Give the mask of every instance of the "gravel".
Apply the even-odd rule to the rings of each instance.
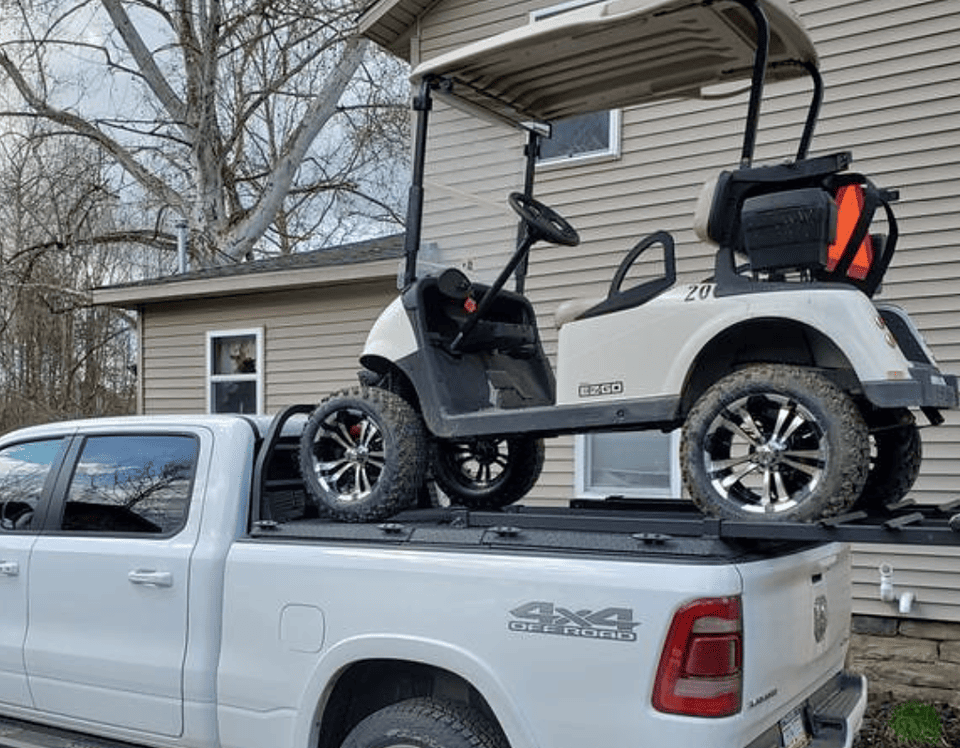
[[[865,715],[863,727],[853,744],[853,748],[919,748],[923,746],[939,746],[949,748],[960,748],[960,709],[944,704],[932,704],[940,719],[940,723],[943,729],[941,742],[923,742],[915,740],[904,740],[897,736],[890,724],[893,713],[900,702],[876,699],[872,700]]]

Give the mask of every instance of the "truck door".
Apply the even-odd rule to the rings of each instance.
[[[196,480],[201,441],[194,433],[90,434],[76,437],[55,490],[61,500],[51,505],[44,530],[33,547],[29,593],[30,618],[24,650],[27,673],[35,707],[44,712],[152,734],[178,737],[183,731],[183,668],[187,639],[188,586],[191,557],[198,534],[201,481]]]
[[[8,445],[0,450],[0,703],[29,708],[32,704],[23,663],[23,645],[27,627],[27,585],[30,550],[36,538],[40,513],[56,476],[54,469],[67,441],[62,438],[50,438]]]

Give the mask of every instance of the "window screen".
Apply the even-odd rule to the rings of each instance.
[[[540,161],[548,161],[597,154],[611,154],[611,116],[609,111],[604,111],[577,115],[554,122],[552,136],[541,140],[540,147]]]
[[[155,535],[170,535],[179,530],[186,521],[198,451],[197,439],[191,436],[171,435],[126,435],[122,436],[93,436],[86,439],[71,481],[63,516],[62,530],[82,532],[131,533]]]

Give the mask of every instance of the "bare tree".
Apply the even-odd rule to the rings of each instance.
[[[286,252],[307,241],[312,246],[401,223],[395,169],[403,162],[404,90],[400,65],[370,51],[355,33],[359,0],[6,0],[0,23],[20,32],[0,45],[0,65],[22,100],[0,113],[4,118],[38,118],[52,124],[51,136],[81,138],[95,144],[123,174],[125,201],[133,195],[142,207],[140,223],[99,239],[172,246],[170,227],[177,219],[189,222],[194,260],[206,265],[242,259],[258,248]]]
[[[0,431],[32,423],[82,415],[100,415],[130,412],[134,402],[135,356],[130,319],[120,310],[92,306],[89,291],[94,287],[124,279],[137,272],[128,262],[143,250],[119,244],[93,242],[94,235],[116,235],[112,205],[117,204],[108,177],[111,166],[97,149],[74,142],[47,138],[42,126],[32,131],[0,139],[0,262]],[[61,237],[71,237],[71,244],[62,244]]]

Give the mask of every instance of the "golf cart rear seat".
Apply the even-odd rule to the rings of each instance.
[[[897,192],[878,189],[861,174],[844,174],[852,156],[845,152],[781,165],[725,171],[705,183],[698,200],[693,227],[699,239],[718,246],[716,279],[728,278],[736,256],[747,258],[747,269],[757,281],[763,273],[767,280],[784,280],[784,273],[799,272],[804,280],[851,283],[872,298],[878,288],[891,259],[897,240],[897,223],[888,203],[897,200]],[[886,214],[889,236],[868,233],[876,209],[882,206]]]
[[[841,174],[851,162],[847,152],[781,165],[725,171],[704,183],[695,210],[693,231],[701,241],[719,246],[717,269],[724,260],[732,266],[735,253],[748,258],[747,269],[756,275],[767,274],[769,280],[780,279],[785,272],[801,271],[810,280],[844,282],[854,285],[872,297],[878,288],[896,246],[897,225],[888,203],[898,199],[895,191],[877,190],[867,178],[858,174]],[[658,232],[641,241],[622,262],[606,298],[579,298],[562,303],[553,314],[557,330],[569,322],[644,304],[670,287],[675,279],[672,238],[665,232]],[[656,242],[664,245],[665,276],[624,291],[619,290],[626,272],[644,250]],[[876,209],[883,206],[887,214],[889,237],[867,233]]]

